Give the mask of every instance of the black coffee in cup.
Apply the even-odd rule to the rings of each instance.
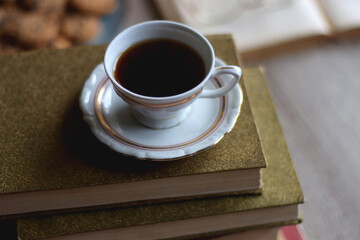
[[[115,78],[118,83],[131,92],[146,96],[157,97],[163,97],[175,95],[183,93],[197,86],[205,77],[205,63],[199,54],[193,49],[185,44],[175,40],[165,39],[151,39],[136,44],[127,49],[120,57],[117,62],[115,72]]]

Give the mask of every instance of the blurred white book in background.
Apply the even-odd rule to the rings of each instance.
[[[335,0],[318,0],[324,11],[334,31],[339,31],[341,32],[354,30],[360,27],[360,0],[341,0],[343,1]]]
[[[232,33],[235,39],[236,45],[244,60],[250,60],[290,50],[302,48],[308,46],[315,45],[327,41],[331,38],[352,35],[360,32],[360,1],[356,0],[345,0],[341,1],[333,0],[223,0],[199,0],[195,1],[187,0],[155,0],[157,6],[165,19],[182,22],[195,28],[207,35],[212,34]]]

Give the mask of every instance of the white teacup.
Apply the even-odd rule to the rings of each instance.
[[[168,21],[149,21],[132,26],[119,33],[111,42],[106,51],[104,59],[104,64],[105,70],[113,85],[115,92],[131,107],[134,116],[139,122],[148,127],[158,129],[168,128],[179,124],[186,119],[191,110],[191,104],[200,97],[210,98],[217,97],[224,95],[234,87],[238,82],[241,76],[241,69],[237,66],[225,66],[214,68],[215,62],[215,56],[213,48],[207,39],[199,32],[185,25],[179,23]],[[205,76],[201,82],[191,89],[176,95],[161,97],[154,97],[141,95],[133,92],[122,86],[115,78],[115,69],[118,60],[127,49],[135,44],[152,39],[170,39],[182,42],[197,52],[201,57],[205,65]],[[229,74],[234,77],[224,86],[218,89],[208,90],[203,89],[208,80],[224,74]],[[171,82],[171,75],[169,79]]]

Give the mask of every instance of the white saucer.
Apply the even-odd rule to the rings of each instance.
[[[139,123],[134,119],[128,106],[121,98],[117,96],[112,87],[111,83],[107,78],[102,64],[99,64],[93,71],[88,79],[85,83],[80,98],[80,103],[84,118],[89,125],[95,136],[102,142],[114,150],[122,154],[136,158],[141,159],[161,161],[162,160],[173,160],[190,156],[214,145],[220,141],[224,135],[232,129],[239,115],[243,98],[242,92],[239,84],[226,95],[218,98],[199,98],[192,106],[192,111],[188,119],[177,126],[167,129],[163,129],[159,130],[147,128]],[[215,79],[208,83],[204,88],[214,88],[221,86],[222,82],[227,80],[227,76]],[[223,61],[216,59],[216,66],[225,65]]]

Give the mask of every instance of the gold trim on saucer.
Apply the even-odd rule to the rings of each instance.
[[[111,86],[111,82],[107,79],[103,79],[95,93],[95,112],[100,124],[107,133],[115,140],[134,148],[155,151],[163,151],[173,149],[177,149],[192,145],[202,140],[207,137],[220,126],[221,123],[224,119],[225,114],[228,109],[228,103],[227,96],[220,97],[220,105],[218,114],[215,121],[213,123],[207,130],[195,138],[185,142],[178,144],[171,145],[165,146],[151,146],[137,143],[126,138],[114,131],[108,123],[105,118],[102,107],[102,100],[107,88]],[[214,79],[213,82],[216,86],[221,87],[222,85],[218,79]],[[185,157],[196,153],[193,153],[188,155],[182,156],[176,159],[184,158]],[[220,141],[221,137],[216,143],[206,148],[207,149]]]

